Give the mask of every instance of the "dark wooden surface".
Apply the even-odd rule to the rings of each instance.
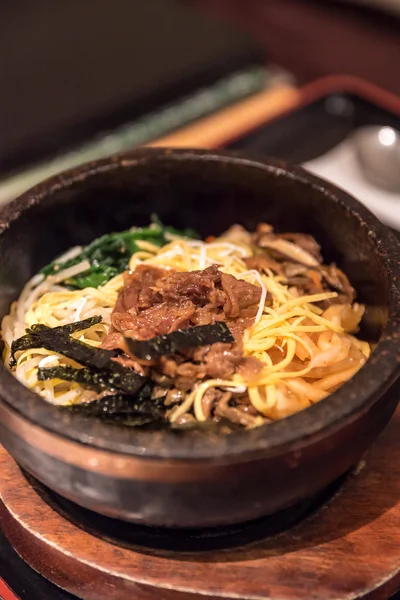
[[[17,554],[13,549],[2,531],[0,525],[0,600],[76,600],[76,596],[73,596],[57,587],[52,584],[30,568]]]
[[[390,597],[400,586],[400,407],[389,426],[366,456],[357,473],[349,478],[343,490],[322,509],[293,529],[274,537],[239,548],[190,554],[117,547],[76,527],[47,505],[31,487],[12,460],[2,450],[0,454],[0,488],[2,501],[0,514],[5,532],[20,555],[47,578],[86,600],[122,600],[133,597],[138,600],[181,600],[234,598],[328,600],[363,598],[382,600]]]
[[[378,7],[346,0],[247,0],[191,0],[199,6],[233,21],[242,28],[248,30],[263,44],[270,64],[278,64],[294,74],[300,83],[309,82],[324,75],[337,74],[350,74],[370,81],[395,93],[400,94],[400,79],[397,75],[400,56],[400,19]]]

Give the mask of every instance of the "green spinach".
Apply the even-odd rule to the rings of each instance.
[[[64,262],[57,259],[45,267],[41,271],[46,277],[80,263],[84,260],[88,260],[91,266],[87,271],[66,280],[61,284],[71,289],[83,289],[89,287],[96,288],[106,283],[115,276],[127,269],[131,255],[139,250],[137,241],[144,240],[161,247],[168,242],[168,233],[196,239],[198,235],[192,230],[188,229],[180,231],[173,228],[163,226],[158,219],[154,218],[152,223],[149,227],[141,228],[134,228],[121,232],[103,235],[84,247],[79,255]]]

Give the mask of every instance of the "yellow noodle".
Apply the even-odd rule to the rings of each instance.
[[[289,388],[293,392],[306,398],[312,402],[317,402],[329,395],[320,389],[316,389],[313,385],[308,383],[303,380],[299,379],[287,379],[286,384]]]
[[[256,276],[245,264],[244,259],[253,255],[253,248],[242,241],[235,243],[234,238],[228,237],[208,243],[170,235],[171,241],[162,248],[144,240],[137,242],[139,250],[130,257],[129,264],[130,271],[142,263],[182,272],[203,269],[217,263],[221,271],[249,281],[262,288],[262,294],[267,294],[267,305],[261,300],[256,322],[244,331],[243,340],[244,355],[259,359],[264,366],[251,382],[236,374],[230,379],[208,379],[197,384],[169,414],[169,421],[175,422],[187,413],[192,413],[199,422],[207,419],[203,409],[203,398],[208,389],[215,387],[242,394],[247,390],[250,401],[259,414],[271,419],[279,419],[321,400],[332,390],[349,379],[362,365],[370,354],[370,346],[345,332],[355,331],[364,309],[361,305],[333,305],[324,311],[316,304],[324,300],[336,298],[337,294],[328,292],[298,297],[296,288],[291,291],[278,276],[269,271]],[[99,314],[104,318],[102,323],[73,335],[91,346],[99,346],[109,330],[111,313],[124,282],[122,273],[98,288],[69,291],[42,277],[30,282],[3,322],[2,329],[5,343],[4,360],[9,361],[11,340],[21,336],[26,328],[38,322],[53,327]],[[80,402],[91,395],[76,383],[55,379],[42,382],[37,380],[38,365],[43,359],[52,365],[80,366],[73,361],[41,348],[18,353],[15,372],[18,378],[50,402],[60,404]],[[277,349],[283,354],[277,363]]]
[[[337,297],[337,293],[333,292],[322,293],[318,294],[302,296],[293,299],[289,301],[283,306],[278,310],[282,311],[290,309],[297,305],[306,305],[306,307],[309,303],[316,302],[320,302],[324,300],[332,299]]]
[[[312,384],[314,387],[319,388],[323,390],[327,390],[340,384],[348,380],[359,370],[360,366],[357,365],[330,375]]]

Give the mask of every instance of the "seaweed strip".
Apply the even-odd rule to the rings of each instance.
[[[27,334],[12,344],[11,352],[13,364],[15,364],[15,351],[24,350],[34,348],[44,348],[48,350],[56,352],[86,366],[101,369],[108,365],[111,359],[118,354],[114,351],[106,350],[90,346],[63,333],[55,331],[50,328],[35,331],[29,330]]]
[[[55,330],[64,332],[70,335],[73,333],[87,329],[88,329],[94,325],[98,324],[102,322],[102,316],[98,315],[83,320],[57,327],[53,328]],[[39,324],[32,326],[32,330],[40,325]]]
[[[146,379],[131,369],[122,368],[120,369],[113,368],[100,370],[91,368],[75,368],[68,366],[55,366],[57,367],[41,368],[38,369],[38,380],[43,381],[56,378],[62,380],[75,382],[81,385],[98,391],[106,389],[117,389],[122,391],[127,394],[133,394],[139,391],[143,386]]]
[[[24,336],[13,341],[11,348],[11,353],[10,368],[16,365],[15,352],[36,348],[44,348],[48,350],[56,352],[74,360],[86,366],[100,369],[105,367],[109,364],[111,359],[117,355],[117,351],[106,350],[99,348],[95,348],[71,337],[70,333],[85,329],[102,321],[100,317],[94,317],[73,324],[51,328],[40,324],[36,324],[31,327]]]
[[[96,418],[109,423],[137,427],[161,424],[165,418],[165,411],[160,403],[151,400],[149,395],[151,391],[149,387],[139,395],[132,396],[121,394],[107,396],[89,403],[73,405],[66,407],[61,407],[65,410],[91,418]]]
[[[126,337],[124,338],[130,353],[136,358],[146,360],[151,360],[162,355],[174,354],[184,349],[213,344],[219,342],[226,343],[230,343],[234,342],[234,338],[225,322],[219,322],[212,325],[204,325],[191,327],[173,332],[165,335],[157,336],[148,340],[141,341]]]

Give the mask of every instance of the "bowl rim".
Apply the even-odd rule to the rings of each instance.
[[[167,430],[158,432],[130,430],[97,422],[88,426],[88,421],[78,415],[70,415],[67,420],[58,407],[44,402],[40,396],[28,389],[14,377],[1,362],[0,367],[0,400],[26,421],[67,440],[114,453],[144,458],[179,460],[234,460],[243,461],[254,455],[275,455],[300,448],[355,420],[378,400],[400,375],[400,243],[392,232],[364,206],[344,190],[309,173],[300,167],[292,166],[273,158],[228,151],[215,151],[194,149],[140,148],[123,154],[87,163],[58,174],[40,183],[0,209],[0,236],[26,209],[39,203],[47,196],[103,172],[140,166],[151,161],[193,161],[201,164],[206,161],[245,166],[288,178],[317,191],[328,200],[335,203],[366,229],[391,278],[388,322],[376,348],[365,366],[339,389],[321,402],[284,419],[250,430],[242,431],[225,436],[214,436],[204,445],[204,435],[179,435]]]

